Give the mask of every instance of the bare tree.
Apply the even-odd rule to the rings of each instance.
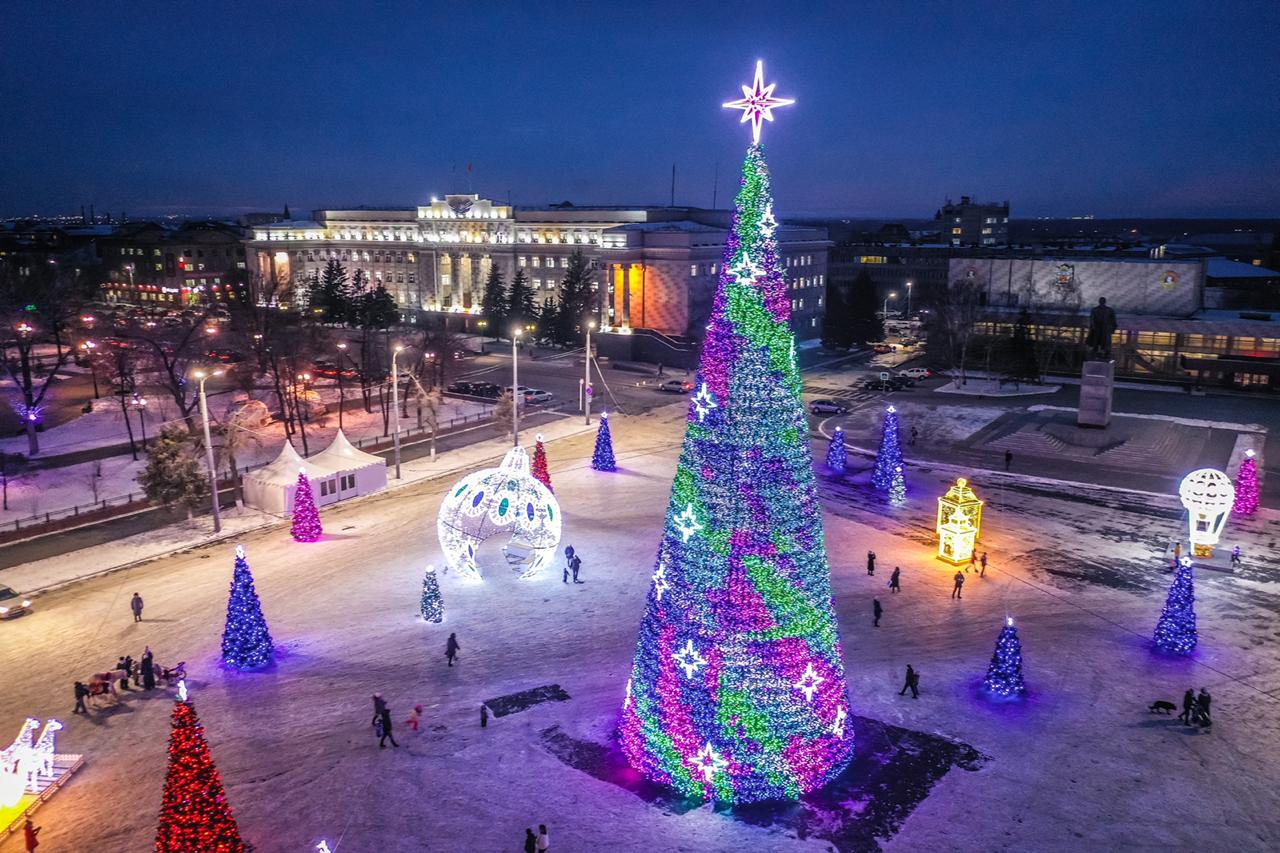
[[[97,504],[100,498],[100,493],[101,481],[103,477],[102,468],[102,460],[96,459],[90,465],[87,475],[87,481],[92,497],[93,504]]]

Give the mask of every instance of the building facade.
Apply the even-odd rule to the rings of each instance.
[[[153,223],[140,223],[121,226],[97,241],[98,251],[104,269],[103,298],[112,303],[161,308],[177,308],[233,302],[247,298],[248,274],[243,230],[236,226],[218,222],[196,222],[172,228]]]
[[[670,207],[632,208],[562,206],[539,209],[518,209],[472,195],[451,195],[414,208],[371,210],[316,210],[312,220],[273,223],[253,228],[246,245],[251,271],[258,283],[260,299],[287,305],[304,298],[306,282],[332,259],[341,262],[350,273],[361,269],[371,282],[381,282],[406,314],[431,313],[456,314],[479,321],[481,298],[490,270],[496,267],[508,285],[520,269],[532,284],[536,304],[557,296],[571,256],[581,250],[595,270],[597,302],[604,332],[626,334],[641,328],[672,337],[699,338],[708,316],[732,212]],[[819,334],[829,243],[824,228],[786,226],[778,228],[779,250],[793,291],[794,327],[803,338]]]
[[[960,203],[953,203],[948,199],[938,214],[943,239],[953,246],[970,246],[989,247],[1008,245],[1009,203],[976,203],[968,196],[962,196]]]

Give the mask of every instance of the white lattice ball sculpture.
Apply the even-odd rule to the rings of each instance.
[[[560,508],[553,494],[531,474],[528,456],[523,448],[515,447],[508,451],[500,466],[469,474],[453,486],[441,505],[437,523],[439,541],[449,568],[470,579],[481,580],[476,554],[480,544],[495,535],[509,532],[510,540],[506,548],[507,560],[520,568],[522,578],[530,578],[544,570],[553,558],[561,537]]]
[[[1191,472],[1180,483],[1179,496],[1188,513],[1189,538],[1194,556],[1212,557],[1212,546],[1218,543],[1223,528],[1234,503],[1235,489],[1229,477],[1221,471],[1205,468]]]

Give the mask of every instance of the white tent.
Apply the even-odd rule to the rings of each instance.
[[[380,490],[387,486],[387,465],[383,458],[358,449],[350,443],[342,430],[338,430],[328,448],[306,460],[322,473],[315,475],[313,486],[318,504],[322,505]]]
[[[242,480],[246,505],[271,513],[284,514],[292,512],[294,497],[299,471],[305,470],[309,479],[314,483],[319,478],[325,477],[328,472],[300,456],[287,440],[276,459],[268,465],[245,474]]]

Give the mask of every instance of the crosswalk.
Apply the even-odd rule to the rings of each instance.
[[[805,394],[818,398],[825,398],[846,400],[854,402],[863,402],[873,399],[878,396],[879,392],[862,387],[854,388],[835,388],[820,386],[805,386],[803,390]]]

